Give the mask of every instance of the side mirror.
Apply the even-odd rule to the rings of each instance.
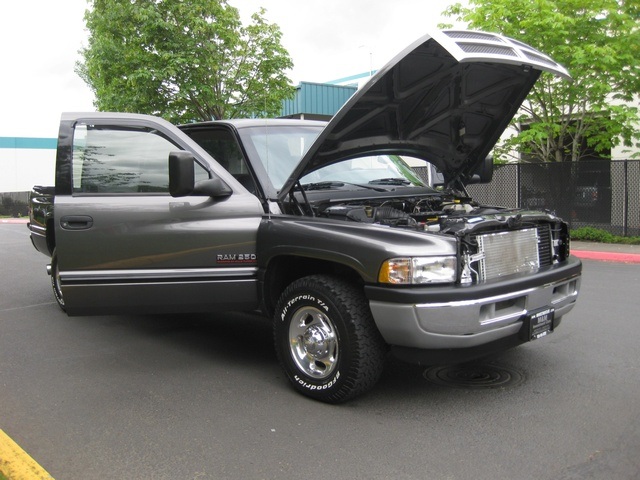
[[[193,191],[193,195],[206,196],[217,198],[226,197],[230,196],[233,192],[229,186],[224,183],[221,179],[216,177],[211,179],[200,181],[195,184]]]
[[[169,153],[169,190],[172,197],[181,197],[189,195],[194,191],[194,167],[195,159],[191,153],[184,151],[177,151]]]
[[[224,183],[220,178],[213,178],[195,183],[195,169],[194,171],[195,160],[194,156],[189,152],[185,151],[177,151],[169,153],[169,190],[172,197],[182,197],[190,195],[217,197],[224,197],[229,196],[233,193],[229,186]]]
[[[445,185],[444,175],[434,166],[430,164],[430,172],[431,186],[434,188],[441,187]]]
[[[490,183],[492,179],[493,175],[493,156],[488,156],[484,159],[483,159],[472,173],[468,182],[466,183],[471,184]]]

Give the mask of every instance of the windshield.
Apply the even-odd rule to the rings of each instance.
[[[279,190],[298,164],[302,157],[320,133],[323,128],[314,126],[266,126],[242,129],[240,133],[246,146],[251,145],[261,164],[275,189]]]
[[[399,156],[391,155],[374,155],[346,160],[321,168],[301,178],[301,185],[325,182],[342,182],[354,184],[422,186],[423,184],[410,168]]]
[[[309,148],[323,129],[317,126],[291,125],[266,125],[258,127],[243,128],[240,133],[250,153],[259,158],[260,163],[274,188],[278,190],[282,187]],[[385,154],[381,155],[370,155],[344,160],[318,169],[301,178],[301,185],[333,184],[414,186],[423,186],[425,185],[400,156]]]

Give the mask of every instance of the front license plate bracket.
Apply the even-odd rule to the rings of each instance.
[[[529,313],[525,318],[522,332],[526,334],[526,341],[532,341],[543,337],[553,332],[553,324],[555,309],[551,307],[546,307],[546,308]]]

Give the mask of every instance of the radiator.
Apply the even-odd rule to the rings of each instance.
[[[478,266],[478,280],[482,281],[514,274],[538,271],[541,265],[550,263],[549,252],[550,242],[548,226],[542,228],[539,235],[538,228],[531,228],[519,230],[491,233],[477,236],[478,251],[481,255]]]

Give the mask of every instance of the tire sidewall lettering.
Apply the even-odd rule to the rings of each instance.
[[[290,311],[294,311],[298,303],[303,302],[307,302],[312,305],[315,306],[323,311],[328,314],[330,311],[328,304],[322,299],[310,294],[300,294],[288,301],[280,311],[280,320],[285,322],[287,315]]]
[[[335,386],[338,381],[340,377],[340,371],[338,370],[331,380],[325,384],[319,385],[314,384],[307,381],[303,379],[298,375],[294,375],[294,379],[296,383],[310,391],[318,391],[327,390]]]

